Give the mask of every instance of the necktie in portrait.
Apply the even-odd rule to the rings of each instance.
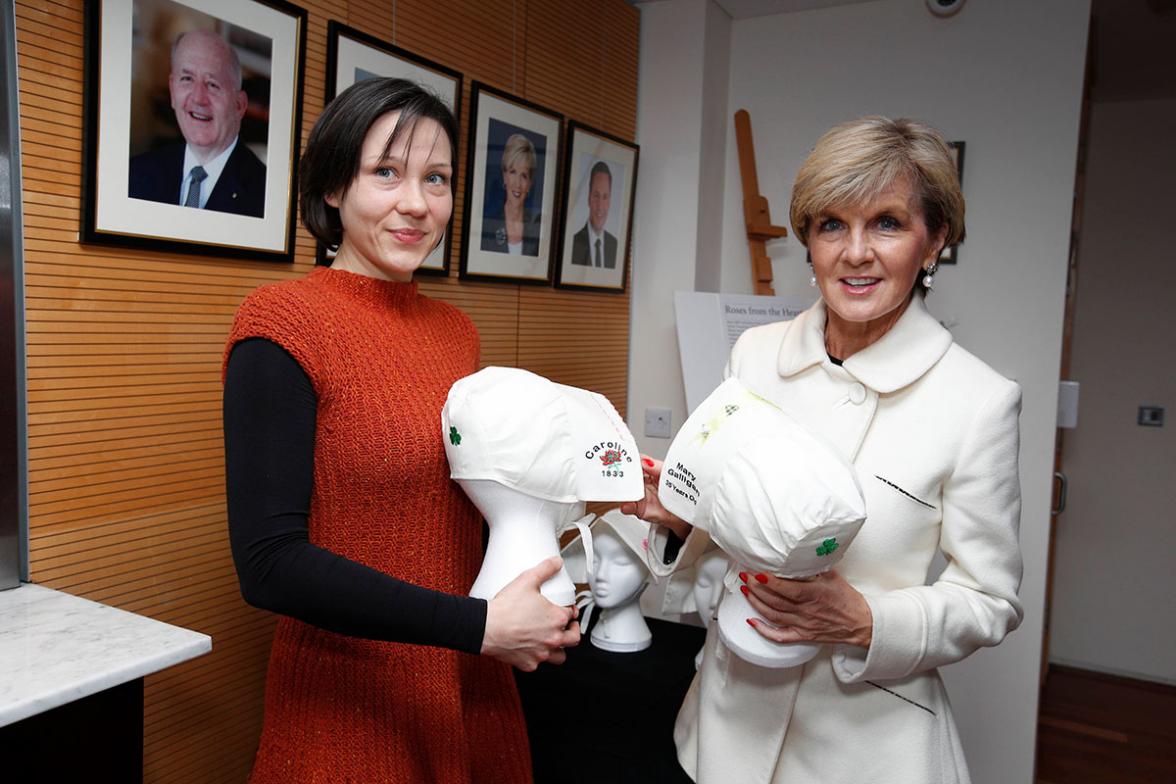
[[[189,177],[189,187],[184,201],[183,206],[188,207],[200,208],[200,201],[201,183],[207,176],[207,172],[199,165],[192,168]]]

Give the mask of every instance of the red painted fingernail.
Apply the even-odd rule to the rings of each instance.
[[[756,624],[754,620],[755,619],[749,618],[745,620],[747,621],[747,623],[754,628]]]
[[[748,596],[749,594],[749,589],[745,584],[744,586],[740,586],[741,592],[742,590],[743,595]]]
[[[746,572],[740,572],[739,574],[739,578],[740,578],[742,582],[746,583],[748,579],[748,576]]]
[[[654,467],[654,461],[651,459],[646,457],[642,459],[644,464],[650,467]]]
[[[762,584],[766,584],[768,582],[768,578],[764,573],[759,573],[755,575],[755,579]]]

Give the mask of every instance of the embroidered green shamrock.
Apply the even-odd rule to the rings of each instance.
[[[822,557],[830,555],[839,547],[839,545],[835,538],[824,539],[821,545],[816,548],[816,554]]]
[[[454,426],[451,426],[449,434],[449,438],[451,442],[454,446],[460,445],[462,437]]]

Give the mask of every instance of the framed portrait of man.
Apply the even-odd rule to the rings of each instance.
[[[474,81],[471,87],[471,105],[460,273],[461,278],[521,283],[550,284],[555,241],[558,176],[564,117],[543,107]]]
[[[295,174],[300,134],[302,82],[307,16],[304,10],[281,0],[98,0],[86,4],[86,59],[82,242],[162,249],[167,251],[283,261],[293,261],[296,202]]]
[[[387,77],[408,79],[424,86],[440,97],[460,121],[460,112],[463,77],[460,72],[332,20],[328,22],[328,37],[325,102],[329,102],[354,83],[367,79]],[[452,243],[453,219],[452,215],[445,240],[435,248],[415,272],[419,273],[444,276],[449,274]],[[329,265],[334,251],[319,244],[317,264]],[[451,185],[456,195],[456,179]]]
[[[572,120],[569,125],[564,165],[565,186],[562,195],[562,221],[555,282],[560,288],[623,292],[626,286],[635,189],[639,152],[638,145]]]

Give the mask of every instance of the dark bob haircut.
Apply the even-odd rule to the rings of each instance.
[[[418,84],[404,79],[380,78],[356,82],[330,102],[314,125],[301,161],[299,187],[302,221],[309,231],[326,246],[336,250],[342,241],[342,226],[338,210],[325,202],[329,194],[344,194],[359,173],[363,143],[368,132],[379,119],[389,112],[401,112],[397,122],[385,146],[385,153],[406,133],[411,134],[418,120],[428,118],[438,123],[448,138],[454,169],[457,170],[458,126],[453,113],[437,95]]]

